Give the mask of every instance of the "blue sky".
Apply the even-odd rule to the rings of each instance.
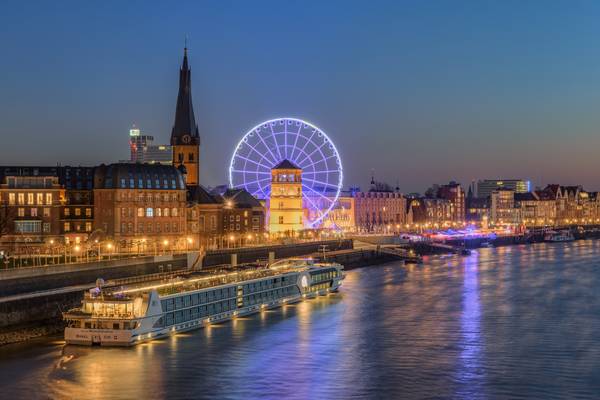
[[[279,116],[295,116],[311,121],[329,134],[340,151],[345,167],[345,184],[366,186],[373,168],[378,179],[399,183],[403,192],[421,191],[431,184],[455,179],[464,183],[480,178],[529,178],[539,185],[551,182],[585,185],[589,189],[600,189],[597,177],[600,116],[600,3],[589,1],[426,1],[319,1],[109,2],[8,2],[3,2],[0,25],[0,164],[94,164],[128,158],[127,133],[131,123],[167,143],[173,121],[183,43],[188,36],[195,111],[202,138],[201,181],[209,186],[224,182],[229,158],[238,139],[257,122]]]

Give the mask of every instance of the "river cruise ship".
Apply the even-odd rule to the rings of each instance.
[[[184,278],[177,278],[166,281],[145,282],[132,287],[122,288],[95,288],[85,292],[81,307],[62,313],[67,325],[64,336],[67,344],[114,346],[129,346],[146,341],[162,338],[173,334],[203,327],[207,325],[258,312],[264,309],[272,308],[337,291],[343,279],[343,266],[336,263],[316,263],[311,260],[293,259],[279,261],[267,267],[255,266],[232,268],[217,272],[199,272]]]

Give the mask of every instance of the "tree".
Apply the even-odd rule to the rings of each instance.
[[[13,223],[14,219],[14,211],[15,211],[14,207],[10,207],[7,203],[2,202],[0,205],[0,242],[2,237],[10,233],[11,227]]]

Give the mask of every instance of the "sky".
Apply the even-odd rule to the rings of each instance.
[[[192,73],[193,102],[201,137],[201,183],[210,186],[226,182],[228,163],[235,146],[246,131],[262,121],[281,116],[299,117],[316,125],[329,135],[339,150],[344,167],[344,186],[358,185],[366,190],[373,170],[377,180],[399,185],[403,192],[423,191],[432,184],[456,180],[467,186],[472,180],[490,178],[525,178],[540,186],[548,183],[581,184],[589,190],[600,190],[598,175],[600,139],[600,2],[586,1],[271,1],[85,2],[77,1],[39,2],[3,1],[0,24],[0,165],[94,165],[128,159],[128,131],[133,123],[160,142],[168,142],[173,121],[182,50],[186,36]]]

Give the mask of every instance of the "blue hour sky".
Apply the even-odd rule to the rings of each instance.
[[[195,111],[202,138],[201,181],[208,186],[225,182],[229,155],[244,132],[261,121],[282,115],[304,118],[327,132],[339,148],[345,168],[345,184],[366,187],[373,168],[377,179],[399,184],[403,192],[422,191],[431,184],[457,180],[465,184],[477,178],[528,178],[538,185],[549,183],[582,184],[589,189],[600,189],[597,170],[600,166],[600,2],[558,1],[362,1],[302,1],[90,2],[72,1],[44,2],[4,1],[0,15],[0,164],[95,164],[128,158],[128,130],[133,123],[162,142],[168,142],[173,119],[184,37],[188,37]]]

